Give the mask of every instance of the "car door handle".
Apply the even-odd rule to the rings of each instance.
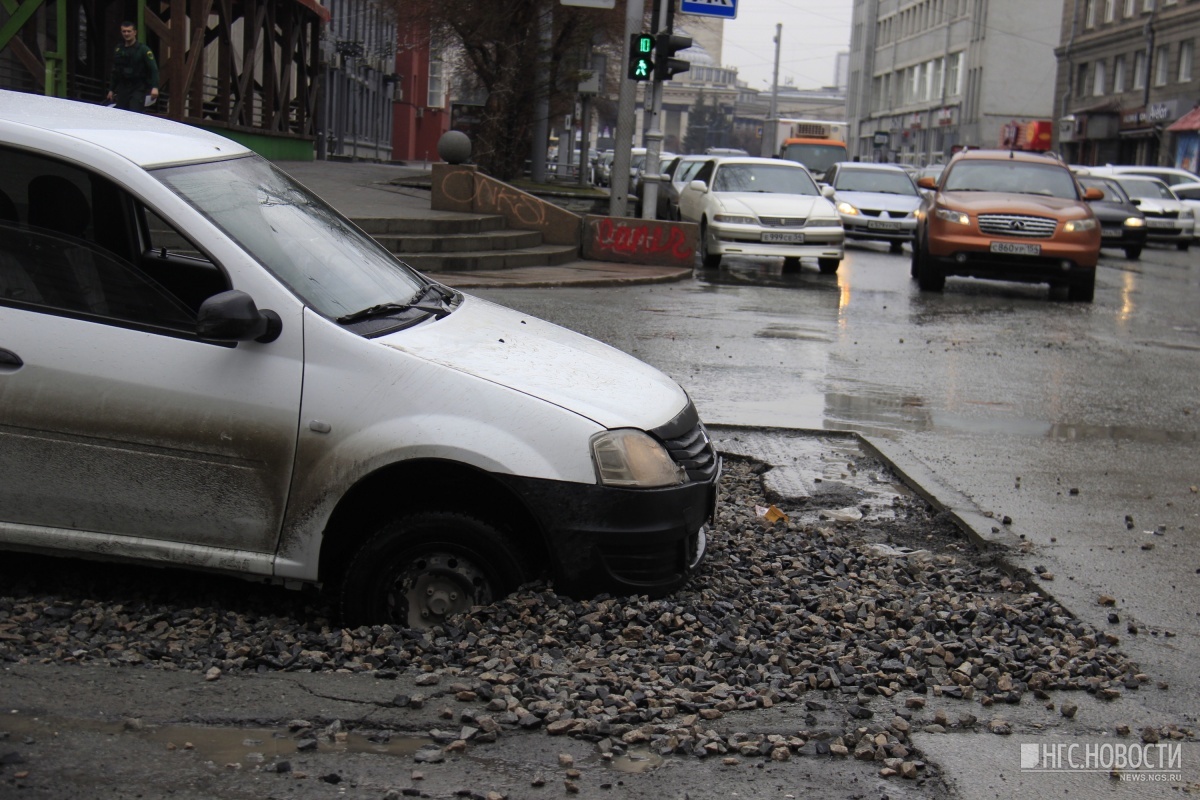
[[[24,362],[16,353],[4,348],[0,348],[0,370],[7,369],[13,369],[20,368]]]

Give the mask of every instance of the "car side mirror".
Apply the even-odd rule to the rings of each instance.
[[[828,199],[832,199],[835,194],[835,188],[827,184],[820,184],[820,191],[822,196]]]
[[[693,180],[688,184],[688,188],[701,193],[708,193],[708,186],[704,180]]]
[[[1105,192],[1097,187],[1088,187],[1084,193],[1084,200],[1089,201],[1097,201],[1105,199]]]
[[[918,179],[917,184],[919,188],[930,190],[936,189],[937,183],[936,179],[930,176],[925,176]]]
[[[1131,203],[1135,206],[1136,206],[1140,207],[1142,200],[1141,198],[1131,198]]]
[[[209,297],[199,307],[197,321],[197,333],[202,340],[218,342],[254,341],[264,343],[275,341],[282,331],[282,321],[280,315],[271,310],[259,310],[249,294],[238,290],[229,290]]]

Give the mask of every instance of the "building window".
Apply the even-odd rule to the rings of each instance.
[[[1163,45],[1156,48],[1155,55],[1155,62],[1156,60],[1154,86],[1164,86],[1168,83],[1169,69],[1169,45]]]
[[[1120,55],[1115,57],[1114,61],[1113,94],[1120,94],[1126,90],[1126,55]]]
[[[1127,19],[1135,15],[1135,4],[1136,0],[1124,0],[1124,7],[1123,16]]]
[[[1106,63],[1103,61],[1097,61],[1094,66],[1092,90],[1093,96],[1104,96],[1106,93]]]
[[[946,84],[946,94],[953,96],[957,96],[961,95],[961,78],[962,54],[960,51],[949,56],[947,69]]]
[[[945,62],[944,58],[938,58],[933,63],[932,76],[933,82],[932,93],[932,97],[937,99],[942,97],[945,78]]]
[[[431,108],[445,108],[446,91],[443,73],[443,62],[439,59],[431,57],[429,65],[429,76],[427,106]]]
[[[1095,27],[1096,21],[1096,0],[1086,0],[1085,9],[1085,18],[1084,22],[1085,28],[1091,28]]]
[[[1133,79],[1133,89],[1137,90],[1145,88],[1146,83],[1146,74],[1147,64],[1145,51],[1138,51],[1135,53]]]
[[[1194,52],[1194,40],[1189,40],[1180,43],[1180,54],[1178,76],[1178,82],[1185,83],[1192,81],[1192,75]]]
[[[1154,0],[1143,0],[1142,8],[1143,12],[1148,12],[1154,10],[1155,5]]]
[[[1078,64],[1075,88],[1076,94],[1081,97],[1087,96],[1088,92],[1088,69],[1089,65],[1086,63]]]
[[[1114,14],[1115,0],[1104,0],[1104,20],[1107,24],[1113,22],[1114,18]]]

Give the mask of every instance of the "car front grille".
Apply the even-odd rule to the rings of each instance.
[[[759,219],[760,224],[765,227],[800,227],[804,226],[806,222],[806,218],[772,217],[764,217],[760,216]]]
[[[663,442],[673,460],[685,469],[690,479],[695,482],[704,482],[712,478],[718,467],[718,459],[715,451],[703,425],[699,424],[683,435]]]
[[[869,217],[887,219],[904,219],[910,216],[910,212],[904,211],[890,211],[884,210],[859,208],[859,212],[863,215]]]
[[[1057,220],[1050,218],[1018,215],[996,214],[982,214],[978,216],[979,227],[982,232],[987,234],[1029,238],[1049,238],[1053,235],[1057,227]]]
[[[1176,211],[1147,211],[1143,210],[1144,215],[1148,217],[1168,219],[1177,219],[1180,214]]]

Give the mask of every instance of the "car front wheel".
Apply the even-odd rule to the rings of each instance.
[[[1138,246],[1125,247],[1125,254],[1127,259],[1132,260],[1138,260],[1142,252],[1142,247]]]
[[[820,273],[825,274],[835,274],[840,266],[840,259],[834,258],[818,258],[818,265]]]
[[[528,579],[529,569],[523,557],[498,528],[481,518],[453,511],[421,511],[405,514],[382,526],[351,559],[340,588],[339,607],[344,625],[390,624],[396,627],[424,629],[441,624],[449,617],[500,598]]]
[[[713,269],[719,268],[721,261],[721,255],[716,253],[711,252],[710,232],[706,222],[701,222],[700,238],[701,256],[703,267]]]
[[[801,268],[801,259],[798,257],[785,257],[783,261],[783,272],[788,273],[798,272]]]
[[[914,261],[917,271],[917,277],[919,289],[926,292],[944,292],[945,280],[945,275],[924,250],[924,248],[918,248],[922,251],[918,255],[914,251]]]
[[[1191,242],[1189,241],[1182,241],[1176,243],[1177,249],[1185,252],[1189,250]]]
[[[1079,282],[1070,284],[1068,288],[1068,301],[1073,302],[1093,302],[1094,298],[1095,278],[1094,273],[1084,280]]]

